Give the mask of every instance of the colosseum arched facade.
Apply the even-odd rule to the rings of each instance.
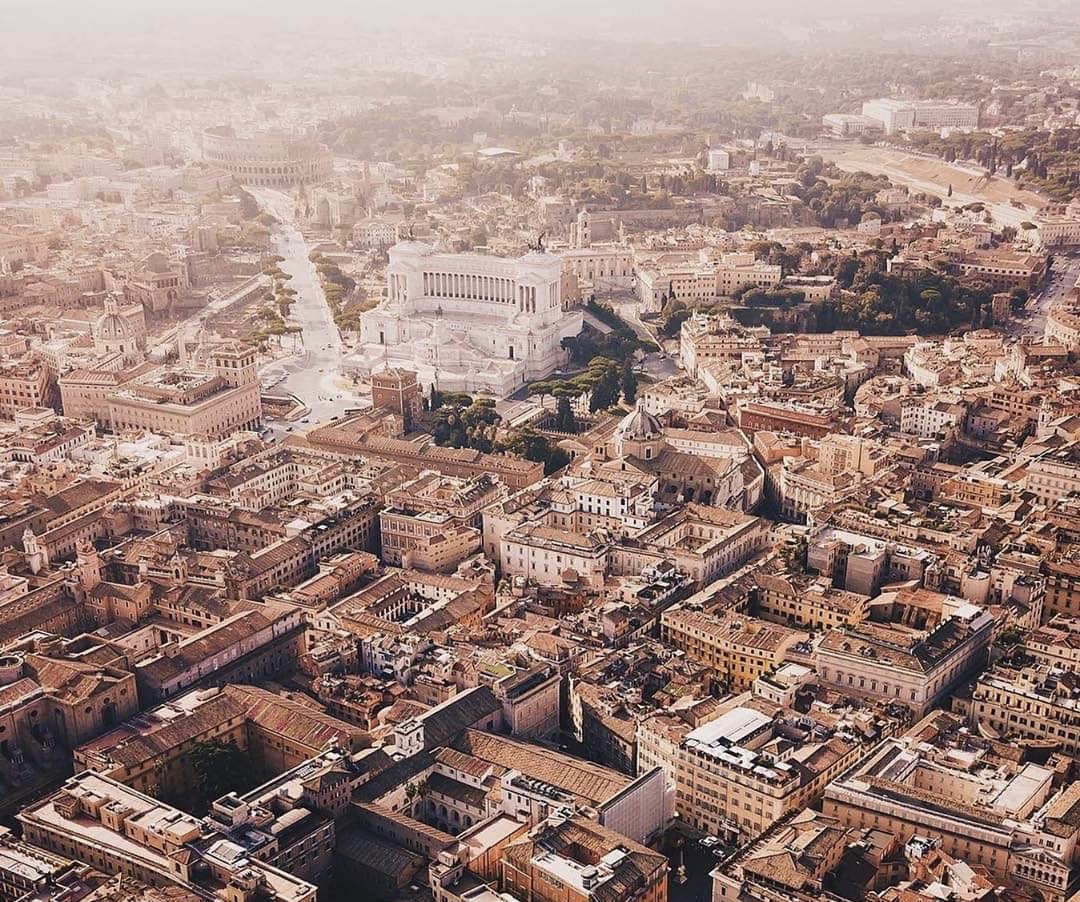
[[[239,182],[250,185],[283,188],[290,188],[300,184],[312,184],[324,179],[332,173],[332,158],[326,148],[311,140],[295,138],[279,133],[262,133],[247,137],[237,136],[234,130],[228,127],[206,129],[203,134],[203,152],[205,161],[228,172]]]

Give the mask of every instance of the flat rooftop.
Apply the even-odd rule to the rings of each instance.
[[[773,722],[771,717],[759,711],[744,707],[738,707],[727,712],[716,719],[697,728],[689,733],[686,737],[687,742],[693,742],[708,746],[720,746],[735,745],[754,734],[763,727]]]

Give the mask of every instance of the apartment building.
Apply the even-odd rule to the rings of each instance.
[[[636,273],[638,292],[643,311],[659,312],[667,301],[674,299],[689,304],[707,301],[716,297],[717,283],[716,274],[712,266],[702,263],[691,263],[676,267],[652,268],[639,266]]]
[[[751,253],[743,254],[725,254],[715,270],[716,280],[716,294],[723,297],[729,297],[740,291],[753,288],[770,289],[778,287],[782,279],[782,266],[754,260]]]
[[[610,902],[666,902],[668,895],[668,861],[666,856],[580,816],[553,815],[523,838],[512,842],[503,850],[499,864],[499,883],[511,898],[528,899],[534,902],[589,902],[600,899]]]
[[[617,575],[638,575],[648,567],[669,560],[699,588],[736,569],[763,551],[768,543],[768,524],[763,518],[740,512],[691,503],[682,506],[613,549],[613,572]]]
[[[953,710],[968,710],[971,723],[990,736],[1012,741],[1031,740],[1074,757],[1080,756],[1080,677],[1075,670],[1039,665],[1018,669],[1000,666],[981,674],[972,689],[970,698],[958,698]]]
[[[61,887],[70,880],[76,886],[79,882],[82,868],[78,863],[30,844],[16,837],[8,827],[0,827],[0,901],[5,902],[15,902],[22,899],[37,899],[61,898]]]
[[[215,883],[238,899],[254,892],[273,902],[316,902],[317,887],[250,856],[196,818],[101,775],[88,771],[70,777],[56,793],[25,808],[18,816],[26,841],[108,872],[155,885],[179,887],[209,897]]]
[[[739,362],[744,354],[760,352],[762,345],[762,339],[760,334],[742,327],[729,317],[717,317],[696,313],[682,324],[680,331],[680,358],[687,373],[691,378],[697,378],[700,369],[713,362]]]
[[[638,733],[638,773],[660,766],[676,788],[676,813],[694,828],[736,844],[759,834],[786,814],[807,807],[822,793],[826,785],[864,752],[860,744],[827,731],[784,730],[773,715],[740,703],[695,729],[672,715],[660,714],[641,722]]]
[[[1024,481],[1024,488],[1044,503],[1053,503],[1080,491],[1080,442],[1069,442],[1063,446],[1047,451],[1028,461]]]
[[[136,671],[140,699],[145,703],[164,701],[184,690],[212,684],[252,681],[290,673],[306,650],[305,621],[303,612],[298,608],[286,605],[276,605],[262,610],[243,610],[188,638],[161,646],[154,655],[139,662]]]
[[[1080,618],[1062,613],[1056,613],[1043,625],[1025,634],[1024,639],[1024,651],[1040,664],[1080,672]]]
[[[934,554],[917,545],[906,545],[843,529],[827,526],[813,532],[808,543],[806,558],[806,568],[832,580],[833,585],[861,595],[874,596],[885,582],[913,581],[922,584],[927,569],[934,560]]]
[[[779,666],[793,649],[810,641],[805,632],[735,612],[708,613],[676,605],[663,613],[661,619],[661,635],[663,640],[683,651],[692,659],[710,668],[729,689],[736,692],[748,689],[757,678]]]
[[[786,433],[821,440],[841,428],[833,416],[814,412],[792,404],[748,401],[739,405],[738,416],[739,427],[745,432],[752,434],[760,430],[781,433]]]
[[[0,232],[0,259],[6,260],[9,264],[30,263],[41,266],[48,262],[49,254],[49,244],[54,239],[54,234],[33,229],[27,226],[14,226],[10,231]]]
[[[912,398],[901,405],[900,431],[905,434],[928,440],[950,440],[955,438],[962,429],[967,413],[967,407],[962,403],[930,396],[925,398]]]
[[[188,752],[193,744],[216,741],[234,744],[246,751],[264,776],[288,769],[318,754],[331,742],[349,750],[358,750],[367,740],[363,731],[307,705],[254,686],[235,684],[208,690],[194,690],[178,696],[167,703],[146,710],[74,750],[75,767],[93,770],[139,791],[163,797],[183,797],[195,787],[198,779]]]
[[[427,536],[416,538],[412,545],[402,556],[402,565],[407,568],[429,573],[452,573],[464,561],[481,550],[482,542],[482,535],[479,529],[466,526],[450,525]],[[420,515],[421,519],[430,515]]]
[[[448,556],[450,539],[459,545],[468,536],[473,540],[464,543],[470,546],[478,546],[483,509],[506,497],[506,489],[495,477],[485,474],[469,478],[456,478],[429,471],[386,494],[386,509],[379,513],[382,558],[385,563],[400,567],[407,555],[423,546],[423,559],[438,558],[440,550]]]
[[[0,418],[12,419],[21,411],[51,407],[54,401],[55,377],[41,361],[18,361],[0,362]]]
[[[1070,897],[1077,877],[1077,841],[1080,828],[1080,783],[1072,782],[1057,790],[1052,769],[1037,764],[1017,762],[994,754],[992,745],[963,729],[964,721],[953,715],[935,711],[911,728],[904,736],[886,739],[875,751],[826,788],[822,805],[824,815],[837,819],[842,826],[883,830],[907,842],[914,834],[940,840],[943,850],[976,868],[981,867],[998,880],[1038,895],[1047,902],[1064,902]]]
[[[793,623],[805,628],[820,631],[847,626],[856,626],[867,618],[870,600],[868,596],[836,588],[824,580],[805,581],[787,575],[757,574],[756,612],[766,619],[781,623]]]

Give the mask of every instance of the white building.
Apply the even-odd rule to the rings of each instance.
[[[889,98],[881,98],[863,102],[862,116],[879,121],[887,134],[916,129],[973,129],[978,127],[979,109],[974,105],[942,101],[912,100]]]
[[[823,126],[830,130],[835,137],[850,137],[881,130],[883,126],[880,120],[865,115],[834,113],[823,116],[822,121]]]
[[[1029,461],[1023,487],[1043,503],[1052,503],[1067,497],[1071,494],[1080,491],[1080,442],[1069,442],[1061,447],[1050,450]]]
[[[582,313],[562,297],[562,260],[552,255],[534,251],[514,260],[479,254],[441,254],[425,243],[406,240],[389,249],[387,298],[376,308],[363,314],[361,322],[362,357],[369,367],[400,366],[417,371],[421,383],[437,383],[442,389],[507,395],[528,382],[545,377],[567,359],[561,340],[578,334],[582,328]]]
[[[581,281],[591,284],[595,290],[619,290],[628,288],[632,285],[634,276],[634,249],[626,245],[612,243],[595,245],[583,248],[570,248],[558,251],[558,255],[564,262],[564,266]]]
[[[643,311],[658,312],[667,300],[676,300],[691,303],[729,296],[740,290],[756,288],[767,290],[776,288],[782,280],[782,266],[755,260],[753,254],[745,252],[723,253],[718,261],[704,260],[672,267],[639,266],[637,273],[637,288]]]
[[[728,151],[723,149],[710,149],[708,153],[707,170],[712,173],[730,170],[730,155]]]
[[[1038,246],[1044,249],[1050,249],[1080,246],[1080,201],[1074,201],[1068,205],[1048,206],[1040,211],[1034,223],[1037,227],[1036,236]]]
[[[910,398],[901,408],[900,432],[922,439],[936,439],[957,433],[963,424],[967,409],[963,403],[935,397],[934,396]]]

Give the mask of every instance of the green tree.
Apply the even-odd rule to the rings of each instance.
[[[557,431],[574,434],[577,432],[577,425],[576,418],[571,405],[571,400],[568,395],[562,394],[557,399],[557,411],[555,427]]]
[[[588,372],[591,383],[590,411],[595,412],[606,409],[618,403],[620,391],[620,367],[616,361],[606,357],[597,357],[590,361]]]
[[[226,743],[217,738],[196,743],[188,753],[196,780],[195,789],[204,806],[230,792],[245,792],[258,783],[258,776],[249,755],[233,742]]]
[[[493,450],[497,428],[502,419],[495,409],[495,401],[488,399],[479,399],[475,401],[468,395],[454,393],[445,395],[440,406],[435,410],[432,422],[432,435],[437,445],[459,448],[470,448],[486,453]]]
[[[428,782],[425,778],[416,782],[408,781],[405,786],[405,795],[411,811],[414,802],[422,802],[429,792]]]
[[[534,462],[544,462],[544,475],[549,475],[566,466],[570,461],[570,456],[566,451],[552,444],[548,437],[529,427],[518,430],[509,440],[499,444],[495,450],[512,453]]]
[[[621,389],[624,403],[631,405],[635,402],[637,394],[637,388],[638,378],[633,366],[631,359],[627,358],[623,363],[621,375]]]

